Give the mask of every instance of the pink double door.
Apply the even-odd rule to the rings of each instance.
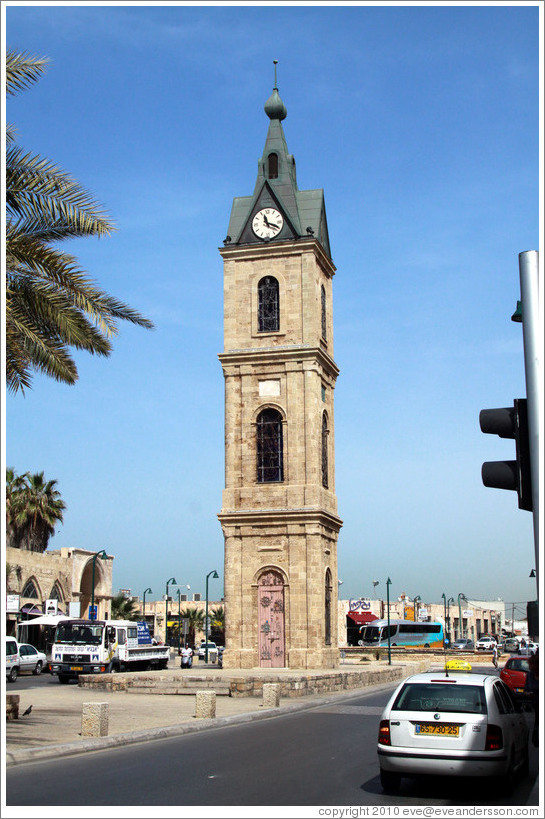
[[[270,570],[259,577],[258,589],[259,667],[285,667],[285,643],[284,594],[284,585],[282,577],[278,571]]]

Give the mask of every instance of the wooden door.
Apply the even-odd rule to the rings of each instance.
[[[284,585],[282,577],[279,572],[270,570],[261,576],[258,583],[258,616],[259,638],[259,661],[260,667],[285,667],[285,635],[284,608]]]

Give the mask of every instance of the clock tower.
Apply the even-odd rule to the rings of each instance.
[[[282,125],[287,113],[276,86],[264,107],[270,122],[253,195],[234,198],[227,236],[220,251],[224,262],[224,352],[219,356],[225,380],[225,488],[219,517],[225,540],[225,592],[226,646],[223,665],[230,668],[330,668],[338,666],[337,605],[337,539],[342,523],[337,513],[334,467],[334,391],[338,370],[333,357],[332,285],[335,267],[331,258],[323,190],[298,190],[294,157],[288,151]]]

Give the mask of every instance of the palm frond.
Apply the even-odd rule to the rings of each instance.
[[[13,50],[9,50],[6,55],[6,94],[14,95],[28,87],[39,80],[50,60],[42,57],[35,57],[24,52],[18,53]]]

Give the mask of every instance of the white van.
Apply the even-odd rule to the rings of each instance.
[[[7,680],[13,682],[16,680],[20,669],[20,662],[19,647],[17,641],[14,637],[6,636],[6,672]]]

